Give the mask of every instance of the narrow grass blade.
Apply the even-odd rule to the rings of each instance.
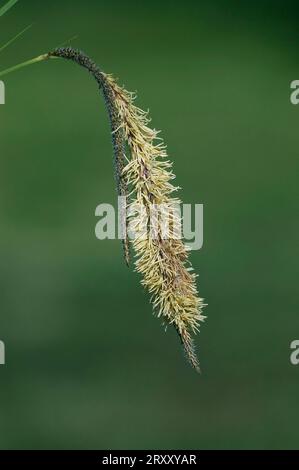
[[[7,47],[13,43],[15,41],[27,31],[32,27],[32,24],[30,24],[16,35],[12,38],[6,43],[2,46],[0,48],[0,52],[1,52]]]
[[[18,0],[9,0],[7,3],[0,8],[0,18],[3,15],[11,8],[16,4]]]

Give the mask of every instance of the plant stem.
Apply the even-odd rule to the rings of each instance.
[[[47,53],[46,53],[29,60],[16,65],[5,70],[0,72],[0,77],[1,77],[7,74],[18,70],[24,67],[52,58],[54,59],[56,57],[51,56]]]

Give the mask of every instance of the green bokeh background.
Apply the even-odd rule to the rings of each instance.
[[[192,253],[192,262],[199,275],[199,291],[209,304],[205,311],[208,317],[197,340],[203,372],[200,377],[186,364],[175,332],[165,330],[152,314],[148,296],[143,292],[137,275],[124,265],[119,241],[98,241],[94,235],[96,206],[101,202],[116,203],[109,127],[103,102],[91,77],[77,66],[60,60],[39,64],[5,77],[6,105],[0,107],[0,219],[1,223],[0,266],[0,339],[6,343],[6,365],[0,367],[0,449],[167,449],[298,448],[299,367],[290,365],[290,342],[299,337],[298,302],[298,142],[299,108],[290,104],[290,82],[299,78],[299,52],[298,9],[295,2],[261,1],[189,1],[53,1],[36,2],[30,0],[21,2],[1,19],[1,44],[32,21],[34,25],[24,37],[1,54],[1,69],[51,49],[77,33],[80,37],[72,44],[83,49],[107,72],[113,72],[129,90],[138,91],[138,105],[151,111],[154,127],[162,129],[185,203],[204,203],[204,248]]]

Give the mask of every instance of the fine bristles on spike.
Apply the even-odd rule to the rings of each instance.
[[[195,347],[193,339],[192,339],[190,333],[185,330],[181,333],[177,330],[179,336],[185,353],[187,359],[192,367],[199,373],[201,372],[200,365],[195,351]]]
[[[199,330],[199,323],[205,319],[201,313],[204,305],[203,300],[198,296],[196,284],[196,276],[188,259],[188,249],[180,238],[176,236],[175,230],[170,230],[170,236],[165,239],[162,232],[162,224],[157,223],[155,238],[148,229],[145,235],[140,227],[149,227],[152,207],[156,205],[163,206],[168,209],[173,205],[181,202],[170,195],[178,189],[170,183],[175,177],[172,171],[172,163],[166,160],[166,148],[157,131],[148,127],[149,121],[148,113],[135,106],[134,102],[135,96],[119,86],[111,75],[106,75],[106,79],[114,93],[114,99],[124,131],[125,138],[131,151],[131,159],[122,172],[126,178],[126,183],[134,197],[130,204],[131,214],[129,218],[129,226],[136,233],[132,242],[137,259],[135,263],[136,269],[142,276],[142,283],[152,295],[151,300],[157,315],[176,328],[182,342],[185,353],[190,363],[196,370],[200,371],[191,334]],[[172,224],[181,229],[181,217],[172,216]],[[136,206],[144,207],[143,215],[133,210]]]

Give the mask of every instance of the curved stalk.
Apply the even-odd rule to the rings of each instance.
[[[60,47],[48,53],[48,57],[53,58],[63,58],[74,62],[88,70],[94,78],[103,94],[107,109],[111,128],[113,148],[114,150],[114,160],[115,176],[118,194],[120,196],[122,196],[122,201],[126,200],[127,196],[127,189],[123,175],[123,171],[126,164],[125,151],[125,142],[122,124],[118,111],[115,105],[115,101],[113,92],[106,75],[100,69],[86,54],[79,50],[76,50],[70,47]],[[125,261],[129,266],[130,258],[130,253],[125,214],[126,210],[126,205],[120,208],[121,212],[121,228],[123,236],[123,245]]]

